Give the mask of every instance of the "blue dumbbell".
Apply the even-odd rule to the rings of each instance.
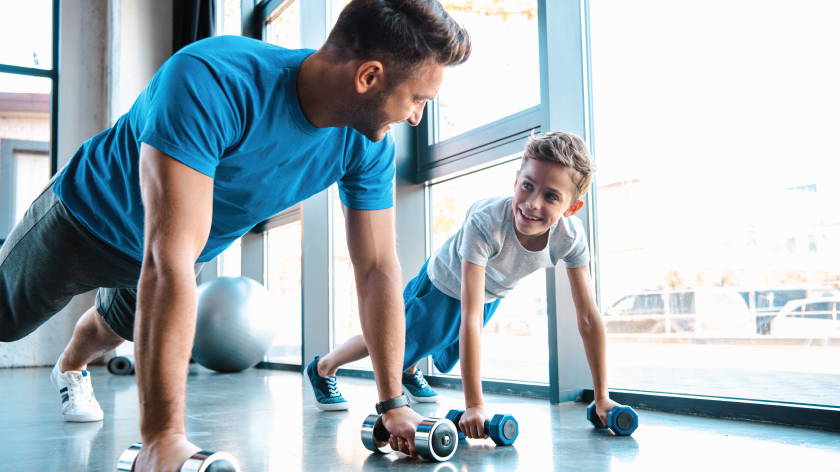
[[[638,428],[638,415],[630,406],[615,406],[607,415],[607,426],[603,424],[596,412],[595,402],[593,401],[588,407],[586,413],[586,418],[597,428],[609,428],[617,435],[630,435]]]
[[[498,446],[503,446],[512,445],[518,436],[518,422],[512,415],[506,414],[495,414],[491,420],[484,422],[484,428],[491,440]],[[458,439],[466,439],[466,437],[461,431],[459,423],[462,415],[466,411],[453,409],[448,412],[446,416],[456,427],[458,431]]]

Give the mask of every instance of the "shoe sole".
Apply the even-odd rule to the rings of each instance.
[[[307,380],[310,380],[308,384],[313,395],[315,402],[316,407],[323,411],[341,411],[349,409],[349,402],[323,404],[319,402],[313,385],[307,374]]]
[[[65,422],[80,423],[103,421],[104,416],[104,415],[92,416],[82,416],[76,417],[65,415],[64,418]]]
[[[437,403],[440,397],[439,394],[434,396],[428,397],[416,397],[411,394],[407,389],[402,390],[409,398],[412,402],[425,403]]]

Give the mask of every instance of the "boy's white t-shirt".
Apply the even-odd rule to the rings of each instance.
[[[485,269],[485,303],[503,298],[513,290],[519,280],[541,268],[555,267],[562,259],[568,268],[579,268],[589,263],[589,253],[582,223],[576,216],[562,217],[551,229],[546,247],[542,251],[533,252],[522,247],[515,234],[512,204],[512,197],[494,197],[476,202],[468,211],[464,223],[457,233],[448,239],[430,258],[427,268],[427,275],[436,288],[448,296],[459,299],[461,294],[461,257]]]

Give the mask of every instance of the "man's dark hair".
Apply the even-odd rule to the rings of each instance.
[[[454,66],[467,61],[471,51],[470,37],[466,29],[456,23],[437,0],[352,0],[343,10],[325,44],[327,52],[338,62],[347,62],[353,60],[379,60],[394,73],[388,81],[392,86],[416,73],[423,67],[434,63],[445,66]]]

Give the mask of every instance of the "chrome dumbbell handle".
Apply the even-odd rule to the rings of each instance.
[[[370,414],[364,421],[361,430],[361,436],[364,446],[371,451],[380,454],[387,454],[393,451],[389,443],[389,434],[382,423],[381,415]]]
[[[427,460],[443,462],[449,460],[454,454],[457,449],[457,430],[454,424],[447,419],[425,418],[415,431],[415,446],[419,455]],[[388,442],[390,435],[382,423],[381,415],[371,414],[364,420],[361,431],[362,442],[367,449],[375,453],[384,454],[393,452]]]
[[[430,460],[441,462],[449,460],[455,453],[457,449],[458,437],[457,429],[453,423],[447,419],[429,418],[425,418],[417,428],[415,434],[415,446],[419,455]]]
[[[228,453],[220,452],[199,451],[189,458],[182,466],[180,472],[240,472],[240,467],[238,461]],[[131,446],[122,453],[118,462],[117,471],[124,471],[129,472],[133,471],[134,463],[141,450],[142,444],[138,443]]]

